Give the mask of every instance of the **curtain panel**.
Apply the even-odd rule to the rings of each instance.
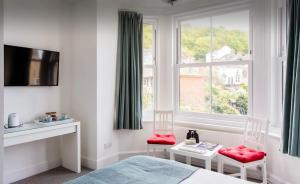
[[[286,82],[285,92],[283,125],[282,142],[283,143],[282,148],[283,153],[286,153],[290,155],[300,157],[300,35],[299,37],[300,29],[300,0],[288,0],[288,44]]]
[[[124,11],[119,11],[118,38],[117,70],[116,95],[116,129],[128,129],[135,130],[142,129],[142,93],[143,71],[143,18],[142,14],[136,12]]]

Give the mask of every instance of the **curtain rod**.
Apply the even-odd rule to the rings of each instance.
[[[137,10],[129,9],[128,9],[120,9],[117,11],[124,11],[131,12],[142,13],[138,11]]]

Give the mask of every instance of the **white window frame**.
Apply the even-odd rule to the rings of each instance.
[[[143,69],[148,68],[153,70],[153,81],[154,79],[153,86],[153,109],[151,110],[145,111],[143,108],[143,121],[146,121],[151,119],[153,115],[153,111],[156,109],[157,105],[157,90],[158,74],[157,70],[158,56],[158,20],[154,18],[144,18],[143,24],[148,24],[153,26],[153,35],[154,45],[153,56],[154,56],[153,60],[153,64],[151,64],[145,65],[143,62]]]
[[[253,21],[252,8],[250,4],[245,3],[245,4],[233,6],[225,8],[217,8],[214,10],[205,11],[201,12],[195,12],[179,15],[173,17],[173,42],[174,40],[173,53],[174,75],[173,77],[174,83],[173,89],[174,95],[173,102],[175,113],[175,120],[182,122],[190,122],[229,126],[242,127],[243,123],[246,119],[246,116],[242,115],[231,115],[221,114],[205,113],[183,112],[180,111],[180,98],[179,93],[180,89],[179,82],[179,72],[180,68],[185,67],[196,67],[226,65],[244,65],[248,65],[248,115],[252,115],[253,109],[253,48]],[[221,15],[229,13],[243,11],[249,11],[249,51],[250,59],[246,61],[230,61],[218,62],[204,63],[182,64],[180,62],[180,53],[181,55],[180,46],[180,23],[183,21],[200,18],[198,19]],[[211,81],[212,74],[210,74],[210,79]]]
[[[285,82],[287,62],[287,34],[286,30],[287,26],[287,19],[286,0],[277,0],[276,7],[276,50],[275,54],[276,62],[275,60],[277,66],[276,69],[277,69],[276,73],[279,75],[279,79],[277,84],[278,96],[281,97],[273,100],[278,100],[276,112],[277,116],[274,123],[272,124],[274,127],[281,128],[282,124],[280,122],[283,118],[283,111],[285,87]]]

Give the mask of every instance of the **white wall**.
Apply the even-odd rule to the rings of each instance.
[[[60,14],[59,1],[55,1],[45,0],[41,1],[31,0],[27,1],[15,0],[7,0],[3,2],[5,7],[4,12],[4,40],[5,44],[15,45],[29,47],[53,50],[58,51],[60,50]],[[10,113],[14,112],[18,113],[22,121],[30,121],[48,111],[59,111],[59,87],[5,87],[5,118]]]
[[[28,0],[24,1],[20,0],[4,0],[4,42],[7,44],[44,49],[59,51],[64,53],[62,48],[64,39],[62,30],[66,25],[63,17],[69,11],[63,2],[59,0]],[[44,140],[18,146],[8,147],[5,151],[4,173],[6,182],[11,182],[43,170],[54,167],[60,164],[59,144],[59,140],[55,137],[54,139]],[[6,122],[8,113],[17,112],[23,122],[31,121],[49,111],[61,112],[60,93],[60,87],[5,87],[4,92],[4,117]],[[66,57],[62,53],[60,62],[61,66],[60,71],[65,67],[64,63]],[[63,76],[60,82],[64,81]]]
[[[72,8],[70,4],[66,3],[62,3],[61,8],[65,10],[60,12],[61,15],[60,18],[61,25],[60,30],[60,59],[64,62],[60,62],[59,71],[59,82],[60,96],[59,100],[60,106],[60,111],[67,114],[71,115],[71,98],[72,74],[72,59],[73,54],[72,45],[73,36],[72,31]]]
[[[98,156],[97,149],[100,134],[97,134],[98,125],[97,104],[97,0],[90,0],[86,1],[77,1],[72,8],[72,31],[69,32],[72,36],[71,43],[72,47],[71,80],[71,89],[70,93],[71,97],[70,110],[72,116],[81,121],[82,150],[83,164],[91,168],[96,169]]]
[[[280,150],[280,139],[278,138],[270,138],[270,139],[267,146],[268,146],[268,152],[267,150],[268,155],[268,159],[267,163],[268,167],[268,172],[272,175],[270,176],[274,178],[282,181],[282,183],[287,184],[298,184],[300,180],[299,169],[300,171],[300,158],[290,156],[283,154]]]
[[[106,158],[115,155],[115,160],[117,159],[118,147],[118,132],[114,130],[114,123],[115,92],[116,70],[117,47],[118,29],[118,9],[120,8],[120,4],[118,0],[114,1],[98,0],[98,73],[98,118],[100,126],[98,128],[98,133],[100,136],[100,140],[98,146],[98,158],[99,160],[98,167],[102,167],[114,160],[107,161]]]
[[[2,120],[0,124],[0,184],[4,183],[3,182],[3,122],[2,124],[4,117],[3,119],[4,109],[4,89],[3,84],[4,86],[3,78],[4,74],[3,69],[4,68],[3,63],[3,0],[0,0],[0,40],[0,80],[0,120]]]

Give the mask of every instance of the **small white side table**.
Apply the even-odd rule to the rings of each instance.
[[[211,161],[215,156],[216,158],[218,150],[222,148],[222,145],[219,145],[212,151],[207,150],[206,152],[202,154],[194,152],[182,150],[178,148],[182,147],[181,146],[185,145],[185,142],[183,142],[169,149],[170,155],[170,160],[175,160],[175,154],[185,156],[186,158],[186,163],[189,165],[191,165],[191,158],[193,158],[200,159],[205,161],[205,168],[209,170],[211,170]]]

